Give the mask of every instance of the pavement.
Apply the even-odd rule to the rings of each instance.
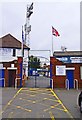
[[[61,98],[62,103],[65,105],[68,110],[69,112],[70,110],[71,115],[72,113],[73,118],[78,118],[82,119],[82,114],[80,112],[78,104],[78,96],[81,90],[72,89],[68,90],[62,89],[54,89],[54,91],[57,95],[59,98],[60,100]]]
[[[80,112],[79,107],[77,104],[77,102],[78,96],[81,90],[77,90],[73,89],[69,90],[63,89],[55,89],[53,90],[49,88],[49,78],[45,79],[44,76],[42,80],[42,77],[37,78],[39,79],[36,79],[37,81],[33,78],[32,77],[30,81],[26,81],[26,86],[23,88],[18,89],[12,88],[4,88],[0,89],[1,96],[0,97],[0,117],[4,119],[1,120],[13,120],[13,118],[17,120],[17,117],[19,120],[19,118],[27,120],[31,119],[44,120],[56,120],[60,119],[64,120],[66,119],[71,120],[80,120],[82,119],[82,115]],[[44,83],[44,79],[45,81]]]

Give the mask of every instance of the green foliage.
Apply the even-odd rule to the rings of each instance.
[[[41,63],[39,58],[32,56],[30,56],[29,59],[29,68],[40,68],[40,63]]]

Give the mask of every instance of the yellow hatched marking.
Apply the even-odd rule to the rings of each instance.
[[[23,101],[33,102],[33,101],[28,99],[22,98],[18,98]]]
[[[15,106],[19,109],[20,109],[24,110],[28,112],[31,112],[33,110],[27,109],[26,109],[20,106]]]
[[[51,109],[53,109],[59,105],[61,103],[59,103],[53,106],[49,106],[49,108],[44,110],[45,112]]]
[[[51,120],[55,120],[54,116],[51,111],[49,112],[51,119]]]
[[[50,99],[51,98],[46,98],[46,100],[54,101],[55,102],[60,102],[58,100]]]
[[[67,110],[65,109],[60,108],[56,107],[54,108],[62,111],[67,112]]]
[[[73,117],[69,111],[68,109],[67,111],[67,109],[63,104],[59,98],[57,96],[52,89],[50,89],[51,93],[55,96],[53,97],[56,97],[61,105],[64,109],[64,110],[70,117],[71,118],[73,119]],[[58,109],[59,109],[59,108],[58,107]],[[61,109],[60,108],[60,110],[61,110]]]
[[[12,102],[16,97],[22,89],[21,87],[18,91],[10,101],[8,102],[0,113],[0,117],[2,114],[5,110]]]

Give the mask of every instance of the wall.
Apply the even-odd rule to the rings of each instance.
[[[77,64],[79,63],[64,63],[60,61],[53,57],[51,57],[50,60],[50,64],[52,65],[51,70],[51,74],[53,79],[54,87],[55,88],[65,88],[65,85],[66,75],[64,76],[56,76],[56,65],[66,65],[66,68],[73,67],[75,68],[74,73],[74,79],[77,79],[79,84],[79,88],[82,88],[82,81],[80,77],[80,66],[82,66],[82,63]]]
[[[22,87],[22,68],[23,66],[22,66],[23,58],[22,57],[18,57],[18,60],[15,60],[11,62],[3,62],[3,67],[7,68],[5,69],[5,85],[6,87],[9,87],[9,69],[8,68],[11,68],[11,64],[14,64],[14,67],[17,68],[16,72],[14,72],[13,74],[11,74],[13,79],[14,78],[15,81],[15,78],[18,78],[17,80],[17,87]],[[13,83],[11,87],[14,87],[14,84]],[[19,79],[20,77],[21,79]],[[14,76],[13,76],[14,73]],[[16,74],[15,74],[16,73]],[[24,81],[23,82],[24,82]]]
[[[16,49],[16,56],[14,58],[13,53],[13,49],[7,48],[0,48],[0,54],[1,58],[0,56],[0,62],[7,62],[15,60],[17,60],[17,57],[21,57],[22,56],[22,52],[21,49]],[[27,57],[28,57],[28,50],[26,48],[24,51],[24,58]]]
[[[7,62],[3,63],[3,67],[7,68],[5,70],[5,86],[8,87],[9,85],[9,77],[8,74],[9,76],[9,72],[8,68],[11,67],[11,64],[14,64],[14,67],[17,67],[17,61],[13,61],[11,62]],[[13,76],[12,75],[12,77],[13,77]],[[16,77],[16,76],[15,75],[15,77]]]

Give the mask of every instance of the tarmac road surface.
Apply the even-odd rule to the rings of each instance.
[[[8,101],[8,98],[7,100],[8,102],[6,102],[6,98],[8,97],[6,92],[6,97],[5,94],[2,92],[3,99],[2,104],[2,111],[0,112],[0,116],[2,113],[2,118],[7,118],[5,119],[12,118],[28,118],[28,120],[31,118],[43,118],[47,120],[48,119],[52,120],[56,120],[58,118],[62,118],[66,119],[66,118],[70,119],[75,120],[74,115],[72,115],[70,111],[67,109],[67,105],[65,108],[64,102],[63,104],[59,98],[59,94],[57,89],[56,92],[56,94],[52,89],[48,88],[22,88],[17,91],[16,89],[14,92],[14,96]],[[4,89],[3,91],[8,91],[7,90],[7,88],[3,88]],[[3,101],[4,101],[4,96],[5,98],[5,102],[4,102]],[[3,103],[4,103],[5,104],[4,106]],[[80,118],[80,116],[77,117]],[[58,97],[57,95],[58,94]]]

